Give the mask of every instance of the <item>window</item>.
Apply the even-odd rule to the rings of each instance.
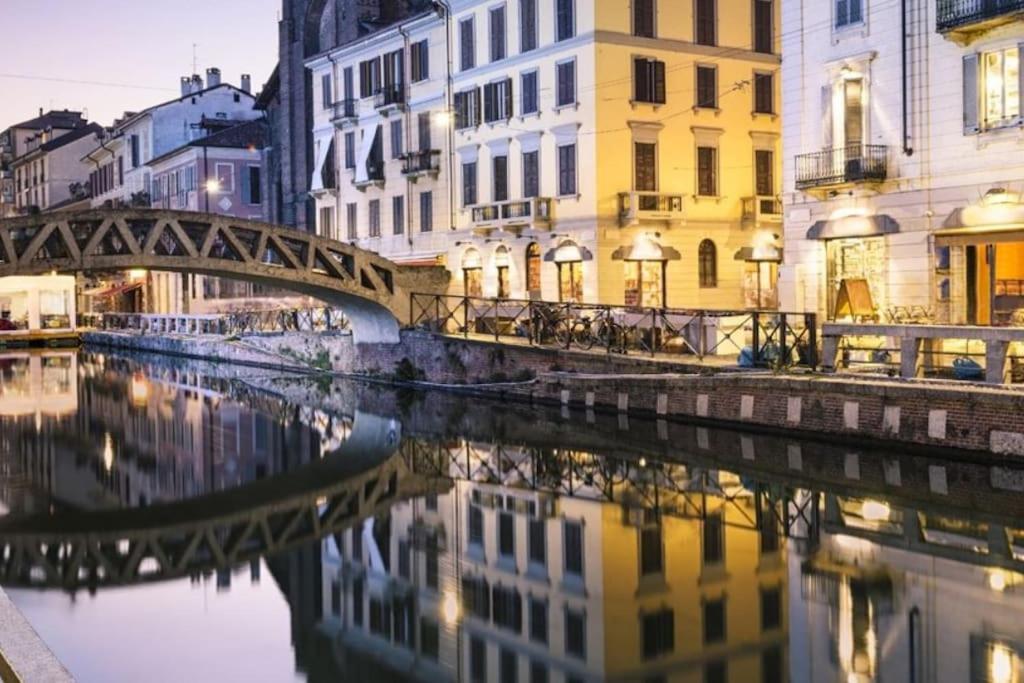
[[[643,615],[641,619],[641,627],[642,649],[644,659],[651,659],[672,653],[674,649],[674,611],[670,609],[664,609],[657,612]]]
[[[362,560],[362,530],[361,526],[353,530],[351,538],[351,555],[354,560],[358,561]],[[354,209],[355,205],[351,204],[347,206]]]
[[[764,197],[773,197],[775,194],[774,181],[774,153],[770,150],[755,150],[755,189],[756,195]]]
[[[497,514],[498,522],[498,545],[499,555],[507,557],[514,557],[515,551],[515,531],[514,518],[511,512],[506,511],[502,511]]]
[[[403,539],[398,541],[398,573],[399,577],[408,580],[410,577],[411,563],[411,559],[409,542]],[[378,206],[378,215],[379,213],[379,200],[372,200],[377,202]],[[371,202],[371,217],[373,213],[372,208],[373,202]],[[373,234],[371,226],[371,235]]]
[[[540,193],[539,188],[539,151],[529,151],[522,154],[523,176],[523,198],[529,198],[538,197]]]
[[[545,521],[541,519],[532,518],[528,520],[527,528],[528,536],[528,559],[530,563],[538,565],[546,565],[546,530]],[[527,260],[529,265],[529,248]]]
[[[548,667],[543,662],[537,661],[532,661],[531,664],[529,683],[548,683],[549,679]]]
[[[655,0],[633,0],[633,32],[634,36],[653,38],[655,37]]]
[[[639,192],[656,192],[658,188],[657,173],[657,144],[637,142],[634,144],[635,190]],[[657,197],[641,197],[641,210],[656,210]],[[655,200],[651,204],[646,201],[651,199]]]
[[[421,651],[426,658],[436,662],[439,658],[439,625],[435,622],[421,619],[420,632]]]
[[[357,219],[357,203],[347,203],[346,208],[347,236],[350,241],[358,238]]]
[[[498,298],[509,298],[511,294],[510,267],[510,260],[508,248],[504,246],[499,246],[494,255],[494,263],[496,267],[497,281],[498,288],[497,293]]]
[[[558,146],[558,159],[559,195],[564,196],[577,195],[576,160],[576,143]]]
[[[513,111],[512,106],[512,82],[510,77],[501,81],[485,84],[484,89],[484,118],[486,122],[506,121],[511,118]]]
[[[490,28],[490,62],[500,61],[506,57],[506,30],[505,25],[506,14],[504,6],[492,8],[489,12]]]
[[[772,73],[754,73],[754,109],[755,113],[774,114],[774,79]]]
[[[471,683],[487,683],[487,651],[485,642],[479,636],[470,636],[470,679]]]
[[[835,24],[836,28],[841,28],[861,23],[863,21],[862,4],[862,0],[835,0]]]
[[[516,589],[507,587],[495,586],[492,591],[493,617],[494,624],[498,627],[518,633],[522,633],[522,602],[520,594]]]
[[[754,52],[769,54],[774,53],[773,6],[773,0],[754,0]]]
[[[705,239],[699,244],[699,282],[701,288],[713,288],[717,287],[717,249],[714,243],[710,240]],[[705,539],[705,564],[709,564],[707,551],[708,545]],[[707,538],[708,523],[713,519],[709,517],[705,524],[705,538]],[[715,548],[720,547],[715,544]]]
[[[487,581],[482,578],[462,577],[463,606],[466,612],[483,620],[489,620],[491,615],[489,586]]]
[[[989,129],[1016,123],[1021,114],[1020,97],[1020,50],[1017,46],[1001,50],[986,52],[981,55],[983,92],[981,98],[981,108],[984,128]]]
[[[402,157],[403,153],[403,128],[401,119],[397,119],[390,122],[391,154],[391,159],[398,159]]]
[[[582,300],[583,296],[582,265],[582,261],[569,261],[557,263],[558,270],[559,302],[578,302]]]
[[[762,631],[769,631],[777,629],[781,627],[781,596],[779,588],[761,589],[761,627]]]
[[[652,575],[661,574],[664,568],[663,557],[662,530],[660,526],[649,526],[641,529],[639,533],[640,553],[640,573],[641,577]]]
[[[220,192],[226,194],[232,194],[235,190],[234,176],[235,168],[234,164],[228,163],[215,163],[215,174]],[[110,168],[112,176],[112,165]]]
[[[556,105],[559,107],[571,105],[576,103],[576,87],[575,60],[572,60],[556,64]]]
[[[703,566],[717,565],[722,563],[724,559],[724,521],[721,512],[707,515],[703,523],[702,538]],[[703,255],[706,244],[709,248],[712,255],[716,250],[714,244],[710,240],[706,240],[701,243],[700,250]]]
[[[843,80],[844,114],[844,144],[848,146],[861,144],[864,136],[863,103],[863,80],[858,78]]]
[[[704,683],[728,683],[728,669],[727,662],[723,660],[706,663],[704,671]]]
[[[380,237],[380,199],[374,199],[369,201],[369,237]]]
[[[431,130],[432,120],[432,116],[430,112],[421,112],[418,116],[417,122],[418,124],[418,136],[419,150],[423,152],[431,150],[432,146],[432,134]]]
[[[783,671],[783,657],[781,647],[774,646],[767,649],[762,652],[762,683],[782,683],[785,679],[785,675]]]
[[[569,39],[575,36],[575,0],[556,0],[556,40],[561,41]]]
[[[260,205],[262,201],[261,167],[257,166],[248,166],[243,183],[243,202],[250,205]],[[194,189],[193,182],[186,172],[186,189],[190,190]]]
[[[712,197],[718,195],[717,176],[717,149],[713,147],[702,147],[697,148],[698,174],[698,181],[697,194],[700,196],[707,196]]]
[[[355,625],[362,626],[364,622],[364,579],[361,577],[354,580],[353,585],[353,596],[352,600],[353,604],[353,621]]]
[[[410,47],[411,75],[411,81],[414,83],[429,79],[429,50],[428,41],[425,39],[414,43]]]
[[[518,658],[515,652],[501,648],[499,655],[499,683],[518,683]]]
[[[531,71],[521,74],[521,115],[533,113],[539,112],[539,96],[538,75],[538,71]]]
[[[541,275],[540,271],[542,262],[540,245],[534,242],[528,245],[526,252],[526,281],[528,293],[531,299],[536,298],[540,299],[541,291]]]
[[[716,67],[710,66],[702,66],[698,65],[696,68],[696,106],[702,108],[717,108],[717,71]]]
[[[529,635],[531,641],[547,644],[549,637],[548,614],[548,603],[537,598],[531,597],[529,601]]]
[[[493,181],[492,196],[494,202],[502,202],[507,200],[509,195],[508,186],[508,157],[505,155],[493,156],[492,163],[492,175]]]
[[[424,233],[432,232],[433,228],[433,213],[432,192],[427,191],[420,193],[420,221],[421,219],[420,231]]]
[[[703,622],[704,644],[710,644],[722,642],[726,639],[726,619],[725,602],[723,598],[718,600],[710,601],[704,603],[703,614]]]
[[[700,45],[711,46],[716,45],[716,0],[696,0],[695,17],[695,42]]]
[[[322,77],[322,83],[321,87],[322,95],[322,105],[323,109],[329,109],[333,107],[332,88],[332,74],[324,74]]]
[[[586,617],[584,613],[569,609],[566,609],[565,618],[565,643],[566,653],[582,659],[586,659]]]
[[[131,166],[133,169],[139,167],[141,163],[140,146],[140,140],[138,135],[132,134],[130,137],[130,150]]]
[[[537,0],[520,0],[520,52],[525,53],[536,49],[538,43],[537,32],[538,25],[537,20]]]
[[[639,57],[634,59],[634,99],[638,102],[665,104],[666,98],[665,63],[657,60]]]
[[[471,90],[456,93],[454,99],[456,118],[455,125],[457,130],[461,130],[479,125],[481,113],[481,96],[479,87]]]
[[[478,203],[477,186],[477,162],[463,162],[462,167],[463,193],[463,205],[467,207],[472,206]]]
[[[432,536],[427,541],[427,545],[425,551],[425,580],[427,587],[435,591],[439,588],[439,554],[438,541],[436,536]]]
[[[563,529],[564,537],[564,569],[567,574],[579,576],[583,576],[583,528],[581,522],[565,520]]]
[[[334,211],[333,207],[321,207],[319,211],[319,226],[318,231],[319,235],[332,239],[336,238],[334,231]]]
[[[400,195],[393,197],[392,203],[393,235],[400,235],[404,233],[405,227],[404,197]]]
[[[346,106],[347,108],[350,101],[354,100],[354,84],[353,71],[352,67],[345,67],[342,73],[343,77],[343,87],[344,97],[346,101]]]
[[[404,100],[404,87],[405,73],[404,64],[405,54],[403,50],[395,50],[384,55],[383,64],[383,88],[388,94],[390,98],[387,102],[396,102]]]
[[[474,19],[472,17],[461,20],[460,24],[460,66],[462,71],[470,70],[475,67],[475,38]]]
[[[356,152],[355,133],[351,131],[344,134],[344,161],[346,169],[355,169],[356,165]]]
[[[379,58],[375,58],[370,60],[366,60],[360,63],[360,97],[365,98],[373,96],[380,89],[381,67]]]

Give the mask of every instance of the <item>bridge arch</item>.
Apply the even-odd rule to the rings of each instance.
[[[61,272],[97,272],[142,269],[232,278],[312,296],[343,309],[351,322],[354,340],[358,343],[397,343],[400,321],[408,320],[411,293],[415,291],[441,292],[447,288],[448,273],[442,268],[412,268],[400,266],[376,254],[351,245],[280,226],[217,215],[145,209],[126,209],[52,213],[0,221],[0,277]]]

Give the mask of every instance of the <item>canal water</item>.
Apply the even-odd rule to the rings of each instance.
[[[158,357],[88,352],[0,354],[0,584],[56,655],[79,681],[438,681],[563,682],[607,680],[724,682],[1021,681],[1024,630],[1024,471],[1004,462],[879,451],[820,441],[546,408],[534,408]]]

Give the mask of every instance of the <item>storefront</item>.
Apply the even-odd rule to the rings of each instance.
[[[581,247],[571,240],[565,240],[557,247],[546,253],[544,261],[555,263],[558,273],[558,293],[560,302],[581,302],[583,298],[583,273],[584,263],[593,260],[592,254],[588,249]]]
[[[624,305],[630,307],[664,308],[668,305],[666,299],[666,278],[669,261],[677,261],[681,258],[679,252],[673,248],[661,246],[655,237],[648,235],[639,235],[630,246],[619,247],[612,255],[612,259],[623,261]]]
[[[479,251],[475,248],[470,248],[464,252],[461,265],[464,288],[464,295],[470,297],[483,297],[483,268],[482,259]]]
[[[735,254],[735,260],[743,262],[743,294],[745,308],[753,310],[774,310],[779,307],[778,288],[778,272],[782,259],[782,250],[773,243],[757,247],[744,247]]]
[[[0,278],[0,334],[9,334],[39,332],[60,332],[73,330],[75,326],[75,278],[71,276],[48,275],[33,277],[16,277]]]
[[[542,298],[542,286],[541,273],[542,259],[541,248],[539,244],[535,242],[531,242],[526,248],[525,259],[525,277],[527,297],[532,300],[538,300]]]
[[[511,258],[509,250],[506,246],[502,245],[495,250],[494,257],[494,264],[496,269],[497,285],[497,298],[507,299],[511,297],[511,278],[510,274],[511,262]]]

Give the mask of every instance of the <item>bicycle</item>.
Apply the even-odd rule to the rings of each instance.
[[[595,322],[590,316],[583,316],[573,321],[568,321],[563,325],[559,325],[555,332],[555,341],[560,347],[568,349],[574,344],[584,350],[590,350],[597,344],[619,352],[625,353],[625,331],[622,326],[606,317],[602,317]]]

